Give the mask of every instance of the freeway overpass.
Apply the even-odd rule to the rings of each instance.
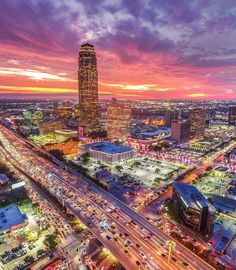
[[[137,264],[136,261],[143,262],[141,269],[168,269],[167,254],[166,256],[165,242],[171,238],[156,228],[144,218],[107,192],[95,185],[88,179],[79,175],[73,175],[61,169],[39,156],[28,147],[26,142],[4,127],[1,127],[0,138],[2,143],[2,147],[12,162],[21,170],[43,186],[76,216],[83,221],[96,236],[113,254],[122,264],[127,269],[140,269]],[[190,251],[178,244],[175,251],[172,256],[174,259],[170,261],[169,269],[190,269],[195,270],[199,269],[208,270],[213,268]],[[105,231],[101,232],[100,220],[105,219],[110,228]],[[118,212],[112,213],[106,211],[104,204],[119,208]],[[134,228],[126,225],[131,218],[138,226]],[[132,246],[127,247],[127,239],[124,238],[124,233],[128,234],[128,238],[131,242]],[[128,255],[124,253],[124,248],[129,250]],[[111,226],[115,227],[115,231],[111,230]],[[88,182],[91,186],[87,191]],[[136,246],[138,244],[142,250]],[[141,254],[145,254],[145,259]],[[81,205],[84,207],[77,207]]]

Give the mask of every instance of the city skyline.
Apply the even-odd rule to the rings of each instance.
[[[77,59],[80,45],[88,41],[95,46],[98,60],[98,86],[100,98],[155,99],[236,99],[235,81],[236,65],[234,42],[236,35],[235,27],[236,21],[235,2],[219,0],[207,4],[200,1],[191,2],[187,1],[139,1],[134,5],[129,1],[100,1],[85,3],[78,1],[65,2],[61,1],[4,1],[1,11],[2,25],[0,36],[1,41],[0,98],[77,98]]]

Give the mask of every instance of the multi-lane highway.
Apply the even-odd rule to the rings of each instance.
[[[163,232],[159,230],[146,219],[135,212],[126,205],[110,194],[97,186],[88,179],[72,171],[70,173],[59,168],[45,159],[37,155],[29,146],[26,142],[11,131],[0,125],[0,133],[1,147],[8,158],[19,169],[39,183],[61,202],[63,205],[88,226],[91,231],[113,254],[122,264],[127,269],[150,269],[154,270],[163,269],[168,269],[168,249],[164,243],[171,238]],[[208,270],[213,268],[200,258],[178,243],[170,258],[169,269],[175,270],[182,269],[187,269],[198,270],[196,269]]]

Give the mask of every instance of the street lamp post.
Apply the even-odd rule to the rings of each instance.
[[[167,244],[165,245],[169,247],[168,256],[168,270],[169,270],[170,259],[171,255],[172,249],[174,249],[176,245],[176,244],[177,243],[172,240],[168,240],[164,243]]]

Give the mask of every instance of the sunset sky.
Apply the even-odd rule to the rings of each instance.
[[[2,0],[0,10],[0,98],[64,98],[77,96],[77,89],[78,53],[80,45],[85,42],[90,42],[95,45],[98,61],[99,83],[99,93],[101,98],[109,98],[114,97],[130,99],[160,99],[164,98],[183,99],[236,99],[236,0],[96,0]]]

